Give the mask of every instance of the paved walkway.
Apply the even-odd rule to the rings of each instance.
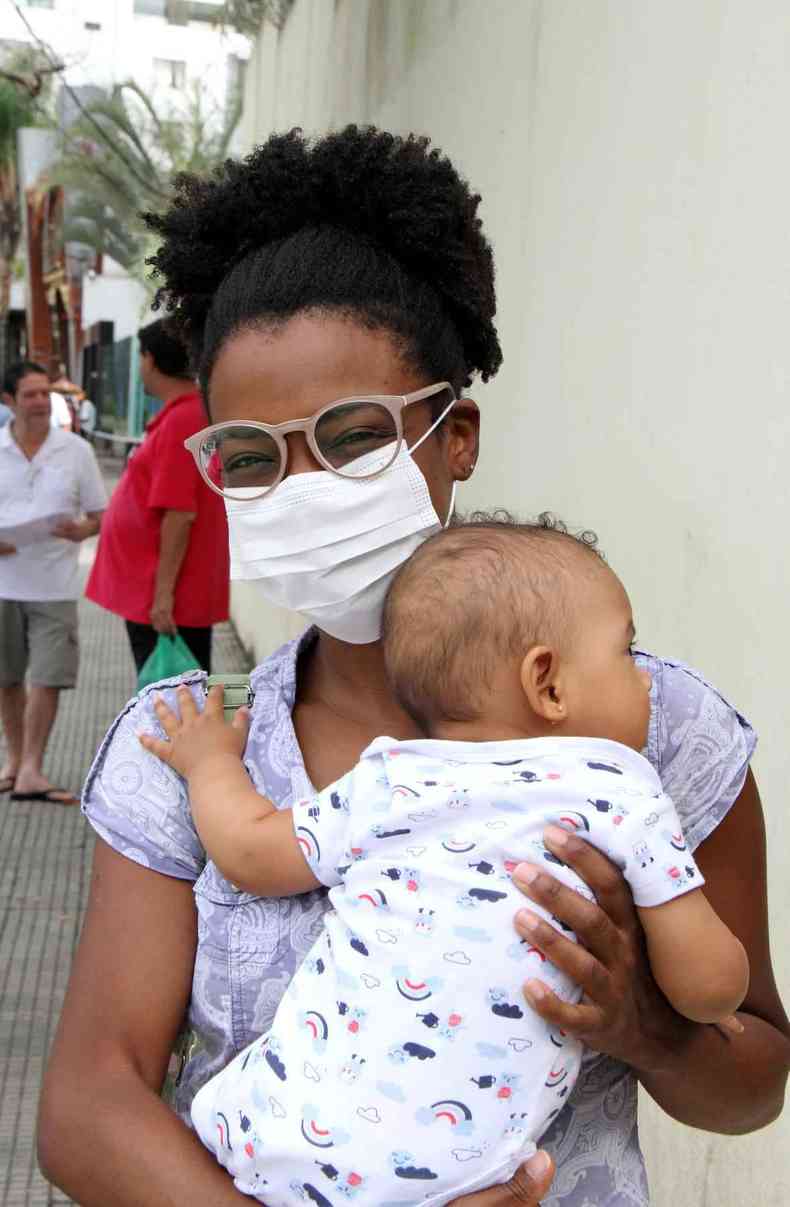
[[[38,1092],[48,1048],[54,1033],[85,905],[93,846],[92,831],[76,808],[13,802],[0,796],[0,1207],[45,1207],[72,1202],[43,1179],[36,1167],[34,1133]],[[53,783],[77,790],[83,781],[93,755],[110,722],[134,690],[135,676],[123,622],[84,600],[80,606],[81,669],[77,690],[63,694],[44,769]],[[248,669],[245,655],[229,624],[215,629],[214,670],[236,673]],[[94,552],[87,541],[81,552],[86,570]]]

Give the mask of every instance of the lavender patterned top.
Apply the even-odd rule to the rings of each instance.
[[[327,899],[325,890],[283,899],[258,898],[235,889],[206,857],[192,822],[184,781],[141,747],[137,737],[139,731],[160,732],[153,710],[152,687],[128,703],[106,736],[87,778],[82,808],[98,835],[120,853],[155,871],[193,882],[198,916],[198,941],[189,1014],[189,1044],[175,1089],[175,1109],[188,1124],[191,1099],[202,1084],[271,1024],[275,1009],[293,973],[320,932]],[[647,754],[677,808],[691,850],[719,824],[739,793],[757,740],[750,725],[696,672],[680,664],[640,654],[640,660],[652,676],[652,707]],[[647,1183],[637,1135],[637,1084],[628,1067],[601,1054],[587,1053],[575,1091],[541,1143],[556,1157],[557,1173],[546,1207],[647,1207]],[[273,654],[251,676],[255,697],[246,755],[247,768],[257,788],[283,808],[312,792],[292,723],[299,652],[315,638],[312,631]],[[203,672],[192,672],[181,679],[199,691]],[[173,693],[158,685],[170,703]]]

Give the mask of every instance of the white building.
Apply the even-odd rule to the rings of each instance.
[[[70,87],[55,86],[58,120],[68,125],[78,115],[78,104],[84,105],[114,85],[133,80],[153,102],[159,114],[176,115],[192,102],[199,88],[203,119],[223,124],[227,106],[242,83],[244,62],[249,52],[249,40],[231,31],[222,32],[213,21],[220,0],[20,0],[21,17],[12,3],[0,3],[0,53],[21,45],[39,45],[66,68],[58,78]],[[84,329],[101,320],[113,322],[115,342],[132,335],[139,327],[145,311],[146,290],[106,255],[99,276],[93,271],[84,278],[82,322]],[[20,189],[31,188],[56,157],[56,141],[50,133],[36,128],[20,135]],[[71,373],[80,380],[80,366],[72,362]],[[79,244],[68,244],[73,253],[79,252]]]
[[[211,22],[220,0],[21,0],[20,6],[35,35],[52,48],[66,65],[65,80],[74,87],[93,85],[105,88],[132,78],[159,103],[176,102],[197,82],[220,110],[240,78],[241,65],[248,55],[249,44],[243,36],[229,32],[224,34]],[[33,38],[11,3],[0,5],[0,42],[33,43]]]
[[[550,508],[573,524],[592,527],[632,595],[641,645],[698,666],[753,720],[762,738],[755,763],[767,819],[774,962],[780,987],[790,986],[790,854],[785,813],[790,770],[785,691],[790,663],[784,641],[790,585],[787,448],[790,443],[790,158],[788,154],[790,7],[786,0],[638,0],[297,0],[282,30],[265,26],[248,65],[245,148],[295,124],[315,133],[353,121],[429,133],[483,195],[482,215],[496,252],[503,367],[494,382],[471,391],[483,411],[483,443],[477,473],[459,492],[460,508],[506,506],[526,516]],[[764,1131],[745,1137],[714,1136],[672,1123],[644,1097],[641,1122],[655,1207],[786,1207],[790,1202],[790,1112]],[[267,612],[249,584],[235,584],[233,608],[241,629],[261,655],[295,624]]]

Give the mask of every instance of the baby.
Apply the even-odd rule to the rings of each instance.
[[[594,548],[558,529],[537,525],[486,523],[453,527],[426,541],[399,572],[390,589],[384,619],[384,656],[395,696],[428,737],[404,741],[378,737],[343,779],[284,811],[254,790],[242,763],[248,718],[240,712],[229,727],[222,721],[222,689],[212,689],[201,714],[188,688],[179,688],[180,719],[159,700],[156,712],[169,741],[143,735],[143,744],[187,779],[196,827],[210,857],[229,880],[248,892],[278,896],[329,885],[331,906],[320,937],[281,1000],[272,1028],[199,1091],[191,1108],[195,1129],[243,1191],[274,1207],[305,1201],[333,1205],[349,1199],[366,1207],[436,1206],[511,1177],[564,1103],[580,1068],[581,1045],[531,1012],[520,988],[535,971],[564,1000],[578,1001],[581,990],[508,926],[524,900],[509,878],[519,860],[548,861],[552,875],[588,897],[591,891],[542,844],[543,829],[551,822],[571,829],[605,852],[625,872],[644,928],[653,975],[676,1010],[699,1022],[718,1022],[737,1008],[747,990],[748,968],[744,949],[708,904],[674,809],[651,765],[639,753],[647,741],[650,679],[633,660],[634,625],[626,592]]]

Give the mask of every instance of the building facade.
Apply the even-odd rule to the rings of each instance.
[[[790,572],[784,552],[790,496],[784,451],[790,441],[790,290],[790,162],[784,151],[790,99],[790,9],[785,0],[706,0],[632,4],[603,0],[297,0],[282,30],[264,26],[248,66],[244,148],[295,124],[315,133],[353,121],[430,134],[483,195],[482,216],[495,249],[504,365],[494,381],[471,390],[483,412],[482,448],[476,474],[459,492],[458,508],[505,506],[525,516],[550,508],[576,527],[591,527],[631,593],[642,646],[696,665],[752,719],[762,737],[755,764],[766,808],[774,958],[779,986],[790,986],[790,855],[783,812],[790,761],[785,729],[787,655],[783,645]],[[734,1207],[790,1204],[790,1114],[754,1136],[722,1137],[680,1127],[643,1096],[641,1124],[655,1207]],[[271,614],[247,584],[235,584],[233,607],[239,628],[260,654],[297,626],[293,619]]]
[[[13,5],[0,6],[0,53],[11,54],[18,47],[35,45],[66,66],[57,78],[68,87],[55,86],[57,124],[67,129],[81,110],[117,84],[133,80],[161,115],[177,117],[199,97],[203,121],[221,126],[230,102],[239,95],[249,40],[216,27],[217,0],[21,0],[19,14]],[[136,376],[135,333],[146,313],[146,290],[107,255],[95,256],[86,244],[64,241],[64,210],[69,219],[69,196],[47,184],[46,173],[58,156],[52,131],[23,128],[18,137],[19,185],[22,228],[20,259],[24,267],[25,349],[57,377],[65,372],[93,394],[103,425],[129,436],[139,437],[147,403]],[[6,345],[11,350],[17,330],[9,320]],[[83,342],[90,349],[83,364]]]
[[[34,34],[52,48],[66,65],[65,78],[72,87],[91,86],[106,88],[132,78],[158,103],[176,99],[198,83],[219,111],[224,108],[233,89],[238,85],[249,45],[246,39],[232,32],[222,36],[212,20],[216,13],[218,0],[22,0],[20,7]],[[31,44],[34,39],[10,3],[0,7],[0,41]]]

